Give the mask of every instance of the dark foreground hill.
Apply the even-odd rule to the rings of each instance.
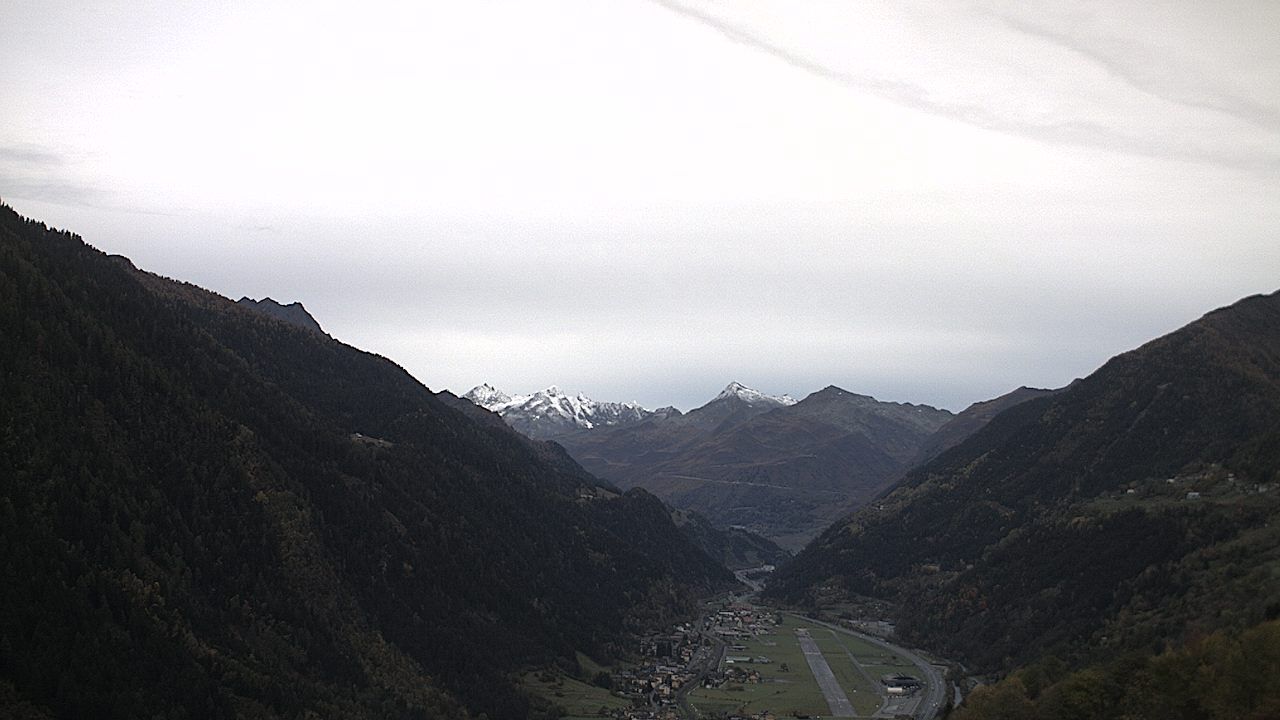
[[[202,289],[156,277],[1,207],[0,229],[0,716],[133,718],[328,717],[524,717],[534,712],[509,677],[521,665],[555,663],[572,670],[576,651],[607,659],[625,633],[691,608],[693,596],[731,583],[731,576],[677,532],[665,507],[641,490],[620,495],[599,484],[562,454],[452,408],[391,362],[247,309]]]
[[[899,632],[909,641],[964,661],[980,671],[1006,670],[1054,654],[1073,666],[1130,652],[1145,653],[1220,629],[1233,633],[1280,614],[1280,295],[1250,297],[1110,361],[1087,378],[1058,393],[1031,399],[1002,412],[980,431],[916,470],[878,503],[829,528],[777,576],[768,591],[776,598],[810,605],[838,595],[868,595],[899,603]]]

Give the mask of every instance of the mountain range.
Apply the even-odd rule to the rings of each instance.
[[[528,395],[509,395],[485,383],[470,390],[462,397],[501,416],[511,427],[529,437],[539,439],[552,438],[574,431],[631,425],[655,417],[666,417],[680,414],[675,408],[663,408],[655,411],[647,410],[636,403],[597,402],[581,394],[574,395],[566,394],[556,386]]]
[[[731,574],[675,523],[670,509],[641,489],[622,491],[585,473],[560,447],[524,438],[492,415],[455,397],[433,393],[392,362],[343,344],[296,320],[139,270],[128,259],[95,251],[79,238],[0,209],[0,529],[0,717],[187,717],[516,718],[556,716],[555,708],[520,691],[512,677],[529,666],[580,674],[582,655],[606,662],[625,653],[633,634],[691,616],[700,597],[735,586]]]
[[[1280,323],[1280,293],[1249,297],[1109,361],[1095,372],[1056,393],[1040,393],[994,415],[986,425],[914,470],[878,501],[834,524],[777,574],[766,591],[773,598],[825,613],[867,597],[894,602],[900,637],[966,663],[972,671],[1006,673],[1029,664],[1001,691],[1025,717],[1116,717],[1126,697],[1151,701],[1126,717],[1269,717],[1266,710],[1255,711],[1260,684],[1217,711],[1204,704],[1212,688],[1170,679],[1191,676],[1149,655],[1217,632],[1238,633],[1280,615]],[[1043,703],[1067,703],[1065,693],[1091,691],[1100,714],[1063,704],[1036,716],[1043,688],[1063,682]],[[1202,669],[1204,677],[1221,671],[1224,688],[1250,682],[1253,671],[1224,664]],[[1258,662],[1280,644],[1264,645],[1275,630],[1254,631]],[[1212,649],[1192,645],[1185,655],[1216,663]],[[1008,717],[993,709],[972,717]]]
[[[671,408],[651,413],[632,405],[598,404],[581,397],[570,404],[563,394],[551,391],[513,398],[483,384],[466,396],[497,412],[517,429],[538,427],[537,436],[554,439],[591,473],[624,487],[643,487],[677,507],[699,512],[716,525],[748,529],[795,551],[829,523],[879,493],[918,458],[927,439],[955,417],[950,412],[923,405],[882,402],[832,386],[797,401],[788,396],[770,396],[733,381],[705,405],[683,414]],[[980,426],[986,417],[973,412],[955,434]],[[627,407],[625,418],[618,412],[600,415],[568,410]],[[1009,398],[1025,399],[1015,392]]]

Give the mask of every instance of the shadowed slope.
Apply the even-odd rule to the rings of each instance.
[[[730,574],[684,540],[657,499],[639,492],[618,497],[562,456],[556,462],[504,427],[475,421],[447,405],[393,363],[312,332],[274,321],[201,289],[138,271],[126,259],[104,256],[78,240],[0,208],[0,483],[0,678],[15,688],[14,708],[26,703],[65,717],[457,717],[482,711],[497,719],[527,717],[532,711],[508,673],[526,663],[576,666],[575,650],[607,658],[627,631],[689,609],[694,595],[731,583]]]
[[[778,574],[769,591],[774,597],[812,603],[838,589],[902,602],[901,632],[912,641],[990,669],[1011,667],[1050,651],[1078,657],[1118,647],[1141,648],[1190,632],[1253,623],[1280,609],[1280,523],[1274,523],[1280,503],[1280,294],[1247,298],[1114,359],[1087,378],[1058,393],[1025,401],[996,416],[985,428],[912,473],[880,503],[832,526]]]

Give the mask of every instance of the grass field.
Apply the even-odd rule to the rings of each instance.
[[[603,707],[609,710],[630,707],[631,703],[625,699],[614,696],[607,690],[559,673],[554,673],[554,679],[548,682],[542,679],[543,673],[536,671],[531,671],[520,675],[520,685],[529,692],[542,697],[562,707],[565,712],[565,720],[576,720],[582,718],[600,718],[599,710]],[[579,661],[587,671],[593,675],[603,668],[590,661],[585,655],[579,655]]]
[[[829,629],[786,616],[774,633],[737,643],[746,646],[746,650],[730,651],[728,655],[766,656],[774,662],[766,664],[741,663],[736,666],[759,671],[765,682],[758,684],[730,684],[714,689],[698,688],[690,693],[689,700],[702,716],[712,716],[735,712],[751,713],[770,710],[781,717],[797,714],[827,716],[830,710],[812,674],[796,639],[795,629],[807,627],[858,713],[865,716],[871,716],[881,705],[878,682],[880,673],[868,671],[872,684],[855,667],[850,653],[862,663],[895,662],[903,665],[879,665],[875,667],[892,667],[896,671],[909,664],[878,647],[843,634],[837,638]],[[781,672],[784,664],[789,668],[789,672]]]
[[[817,626],[810,631],[835,675],[855,709],[861,715],[868,716],[874,714],[881,705],[877,675],[871,675],[869,679],[855,666],[850,653],[857,657],[853,644],[864,645],[856,638],[842,634],[838,636],[831,630]]]
[[[869,718],[881,705],[879,678],[882,674],[903,672],[913,674],[914,665],[880,647],[841,633],[785,615],[773,634],[735,641],[746,649],[727,651],[730,656],[768,657],[769,663],[736,663],[736,667],[759,672],[764,682],[757,684],[729,683],[719,689],[696,688],[687,697],[702,717],[710,717],[737,712],[750,713],[771,710],[780,717],[799,715],[829,716],[830,710],[810,670],[794,633],[797,628],[807,628],[859,715]],[[550,700],[565,710],[565,720],[582,720],[600,717],[600,710],[630,707],[629,701],[614,696],[607,690],[559,673],[550,679],[541,672],[527,672],[520,676],[521,685],[530,692]],[[604,669],[580,654],[579,661],[588,677]],[[854,663],[855,659],[862,667],[861,673]]]

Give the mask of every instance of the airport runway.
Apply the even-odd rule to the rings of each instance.
[[[837,625],[813,619],[794,613],[788,613],[796,618],[823,626],[861,639],[884,648],[889,651],[900,655],[912,662],[924,676],[925,686],[922,694],[913,699],[916,703],[914,710],[903,709],[911,714],[918,720],[933,720],[941,710],[945,699],[946,684],[941,672],[930,663],[916,653],[876,637]],[[890,708],[882,708],[882,713]]]
[[[797,629],[797,638],[808,664],[824,695],[833,717],[857,717],[849,699],[839,683],[817,644],[805,629]]]

